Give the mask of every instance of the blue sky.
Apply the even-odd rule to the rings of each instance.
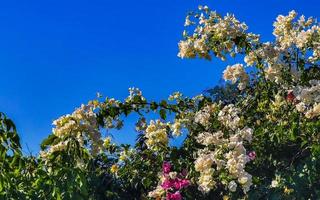
[[[246,22],[250,31],[261,34],[264,40],[272,39],[272,23],[278,14],[284,14],[293,9],[301,14],[318,17],[320,5],[318,0],[311,1],[285,0],[252,1],[246,0],[205,1],[187,0],[119,0],[115,1],[103,0],[88,1],[76,0],[65,1],[57,0],[33,1],[12,0],[0,2],[0,111],[4,112],[15,121],[25,150],[27,143],[33,154],[38,152],[40,143],[50,132],[52,127],[51,122],[61,115],[72,112],[74,108],[94,98],[97,91],[107,96],[123,99],[128,95],[127,88],[133,86],[140,87],[147,98],[155,100],[166,98],[173,92],[178,90],[189,96],[200,94],[203,90],[218,84],[223,68],[229,63],[223,63],[215,60],[211,62],[198,60],[181,60],[176,56],[178,51],[177,44],[181,36],[185,16],[188,11],[196,9],[198,5],[207,5],[221,13],[232,12],[239,19]],[[126,128],[124,133],[114,135],[119,142],[131,142],[134,136],[130,128]]]

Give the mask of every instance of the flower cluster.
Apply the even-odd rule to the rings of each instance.
[[[227,170],[229,173],[230,179],[235,180],[237,179],[242,188],[245,193],[249,191],[250,187],[252,184],[252,176],[245,171],[245,167],[246,163],[250,161],[255,159],[255,152],[250,152],[248,155],[244,146],[244,141],[250,142],[252,139],[252,129],[248,128],[243,128],[245,129],[238,130],[236,134],[229,136],[229,138],[221,136],[224,134],[220,131],[211,134],[209,133],[202,133],[198,135],[197,141],[203,145],[208,146],[204,149],[198,151],[198,157],[195,162],[195,170],[201,173],[198,182],[200,190],[204,192],[208,192],[213,189],[216,183],[213,178],[214,173],[216,170],[218,174],[220,170],[228,169]],[[214,145],[214,150],[212,151],[208,149],[210,145]],[[216,168],[212,168],[213,164],[215,164]],[[232,182],[229,184],[234,185],[234,183]]]
[[[70,138],[71,137],[76,140],[77,140],[80,145],[83,146],[85,142],[83,141],[90,141],[90,148],[93,155],[97,154],[101,150],[103,145],[103,141],[101,139],[101,135],[99,131],[99,127],[96,119],[96,115],[94,112],[94,106],[91,104],[87,105],[83,105],[79,108],[74,111],[71,115],[66,115],[61,117],[53,122],[54,127],[52,131],[55,136],[62,139],[62,141],[56,144],[51,146],[47,152],[41,152],[41,156],[45,158],[50,154],[57,151],[62,151],[66,150],[68,143],[71,139]],[[64,138],[69,138],[69,139],[64,140]]]
[[[252,152],[250,156],[248,155],[244,146],[244,141],[246,141],[250,143],[252,139],[252,129],[245,127],[244,129],[240,130],[238,130],[236,134],[230,136],[228,145],[229,151],[228,153],[224,154],[227,160],[226,166],[229,172],[232,177],[237,179],[238,182],[241,186],[244,192],[245,193],[249,191],[252,184],[252,176],[248,173],[245,171],[245,167],[246,163],[247,163],[255,157],[255,154],[253,153]]]
[[[264,61],[270,62],[274,63],[273,62],[277,61],[279,53],[281,53],[281,51],[273,44],[269,42],[266,42],[259,45],[259,46],[254,49],[253,49],[246,55],[244,59],[245,63],[249,66],[253,66],[253,65],[258,63],[259,62],[259,58],[263,58]]]
[[[179,42],[179,52],[178,56],[182,58],[193,58],[199,56],[200,58],[211,59],[211,51],[217,57],[223,60],[225,60],[227,53],[233,55],[237,52],[244,47],[244,44],[240,44],[239,39],[244,38],[247,40],[258,40],[258,36],[251,34],[246,34],[245,32],[248,28],[246,24],[239,21],[232,15],[229,14],[223,17],[222,17],[215,12],[209,10],[208,6],[199,6],[200,14],[196,13],[194,16],[189,15],[186,19],[185,26],[196,25],[192,35],[188,36],[187,31],[183,32],[186,39]],[[198,21],[196,23],[191,21],[191,17]]]
[[[274,23],[274,29],[273,33],[276,37],[276,42],[272,43],[268,42],[253,46],[252,47],[251,51],[247,52],[244,61],[249,66],[256,64],[259,68],[264,68],[264,75],[268,80],[283,84],[285,81],[284,79],[290,80],[291,79],[296,82],[300,81],[301,71],[305,66],[299,66],[299,61],[301,65],[302,59],[305,65],[310,65],[317,64],[320,58],[320,27],[313,18],[308,18],[307,21],[303,15],[297,20],[295,20],[297,15],[296,11],[291,11],[287,16],[279,15]],[[287,78],[289,74],[291,78]]]
[[[205,193],[206,193],[213,189],[216,185],[216,181],[214,177],[219,175],[221,171],[228,171],[228,180],[220,180],[222,184],[226,185],[231,192],[235,192],[237,188],[237,181],[240,185],[244,193],[248,192],[252,183],[252,176],[245,171],[245,166],[249,161],[254,160],[256,156],[255,152],[250,152],[248,155],[245,146],[244,148],[245,143],[251,143],[252,139],[253,130],[248,127],[240,128],[239,125],[240,118],[238,115],[240,111],[231,104],[224,107],[218,114],[218,119],[222,125],[226,126],[227,131],[225,133],[221,130],[214,132],[207,131],[199,134],[196,138],[197,142],[205,146],[205,149],[199,149],[197,153],[197,157],[194,163],[196,171],[200,173],[198,180],[199,189]]]
[[[129,102],[135,100],[133,99],[137,97],[144,101],[145,99],[142,95],[142,93],[140,89],[139,88],[131,87],[133,88],[129,88],[129,96],[127,97],[126,102]]]
[[[277,38],[277,40],[282,48],[282,49],[286,49],[291,46],[294,42],[294,38],[295,34],[293,29],[292,22],[295,18],[297,14],[296,13],[295,11],[291,11],[288,16],[279,15],[273,25],[274,25],[274,29],[273,33]]]
[[[209,121],[212,114],[214,112],[218,109],[218,105],[214,103],[215,104],[208,105],[206,106],[195,114],[194,120],[195,122],[200,124],[205,127],[207,127],[209,125]]]
[[[171,125],[172,135],[177,137],[181,135],[182,131],[181,129],[182,129],[183,124],[183,120],[177,119],[176,119],[174,123]]]
[[[299,85],[293,88],[292,92],[294,96],[293,97],[296,103],[296,108],[299,112],[303,112],[307,118],[314,118],[320,116],[320,80],[312,80],[310,81],[309,82],[310,86],[301,86]]]
[[[275,36],[280,48],[284,50],[289,48],[293,45],[297,46],[300,49],[305,50],[310,47],[315,47],[313,56],[310,57],[310,61],[318,59],[319,49],[319,33],[320,27],[314,24],[315,20],[312,18],[305,19],[303,15],[299,18],[297,22],[294,21],[297,15],[296,11],[291,11],[287,16],[279,15],[274,23],[274,29],[273,33]]]
[[[173,94],[169,96],[168,100],[173,101],[174,100],[178,100],[183,96],[182,93],[178,92],[174,92]]]
[[[249,78],[248,74],[246,73],[244,68],[242,64],[237,64],[230,66],[230,65],[224,70],[223,75],[224,80],[228,80],[232,82],[234,85],[239,79],[239,83],[238,86],[239,90],[241,90],[245,89],[248,84]]]
[[[55,152],[59,152],[64,151],[67,149],[67,146],[69,142],[69,140],[65,140],[67,141],[62,141],[54,145],[52,145],[48,151],[41,151],[40,154],[41,158],[45,159],[50,155]],[[79,140],[79,142],[82,142],[82,140]]]
[[[186,188],[190,185],[190,181],[189,180],[185,178],[187,174],[186,175],[186,171],[182,171],[184,172],[178,174],[177,172],[171,170],[172,166],[169,162],[164,162],[163,165],[162,173],[160,175],[160,180],[159,184],[156,189],[150,192],[149,192],[148,196],[152,198],[160,199],[173,200],[181,200],[182,198],[181,189]]]
[[[285,52],[287,52],[287,56],[291,57],[296,52],[301,52],[303,55],[299,55],[296,53],[296,55],[303,59],[308,56],[310,56],[304,61],[307,63],[315,63],[319,61],[320,57],[320,26],[316,22],[316,20],[310,17],[306,20],[303,15],[297,20],[295,20],[297,15],[296,11],[291,11],[287,16],[279,15],[274,25],[274,31],[273,33],[276,37],[276,44],[279,49]],[[294,49],[297,48],[298,50]]]
[[[169,124],[164,123],[159,120],[154,121],[152,120],[151,120],[145,131],[146,142],[145,140],[145,142],[149,149],[151,149],[157,151],[163,147],[166,147],[168,143],[168,130]]]
[[[233,104],[228,104],[219,112],[218,117],[219,121],[226,127],[231,129],[234,130],[239,126],[240,121],[239,112],[240,114],[240,109],[235,107]]]
[[[205,193],[207,193],[212,189],[215,187],[216,183],[213,178],[214,173],[214,169],[212,167],[214,160],[213,153],[208,150],[209,149],[205,149],[203,150],[199,150],[198,152],[198,156],[194,163],[196,172],[200,172],[200,175],[198,179],[199,190]]]

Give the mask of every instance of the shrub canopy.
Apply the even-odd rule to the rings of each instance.
[[[15,126],[4,114],[0,113],[0,199],[164,199],[168,200],[197,199],[320,199],[320,70],[319,66],[320,52],[320,27],[314,18],[297,17],[297,13],[293,10],[286,16],[279,15],[274,23],[274,41],[262,42],[259,35],[248,32],[248,26],[230,14],[223,16],[205,6],[200,6],[198,11],[190,13],[186,18],[183,38],[179,43],[179,57],[211,60],[215,59],[244,61],[226,66],[223,75],[227,85],[212,89],[208,93],[189,98],[178,92],[173,94],[166,100],[158,102],[146,100],[138,88],[130,88],[128,97],[122,101],[112,98],[99,96],[95,99],[54,121],[52,133],[41,144],[41,151],[38,156],[27,156],[22,154]],[[114,144],[110,129],[121,129],[127,116],[134,113],[137,118],[136,126],[137,138],[134,145]],[[170,144],[170,140],[183,140],[182,145],[174,146]]]

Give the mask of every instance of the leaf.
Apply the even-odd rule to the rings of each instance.
[[[168,104],[167,103],[165,100],[163,100],[160,102],[160,106],[163,107],[167,107]]]
[[[49,138],[47,138],[42,142],[40,147],[41,147],[42,150],[44,150],[47,146],[52,144],[57,137],[53,134],[52,134],[47,137]]]
[[[156,110],[158,108],[158,104],[155,102],[151,102],[150,107],[151,110]]]
[[[302,142],[300,146],[301,148],[305,146],[308,142],[309,141],[306,140],[302,141]]]
[[[160,109],[159,113],[161,118],[161,119],[165,120],[166,118],[166,110],[164,109]]]

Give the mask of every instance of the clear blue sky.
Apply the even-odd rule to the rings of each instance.
[[[52,127],[51,122],[61,115],[72,112],[74,108],[95,97],[96,92],[122,99],[127,96],[127,88],[133,86],[141,88],[147,98],[156,100],[167,98],[170,93],[179,90],[189,96],[196,95],[218,83],[223,69],[227,63],[192,60],[181,60],[176,56],[178,51],[177,44],[181,36],[185,16],[188,11],[196,9],[199,4],[206,4],[221,13],[232,12],[241,20],[247,23],[251,31],[262,34],[265,40],[272,39],[272,23],[278,14],[284,14],[293,9],[308,16],[319,17],[319,0],[270,0],[266,1],[232,0],[210,0],[206,1],[188,0],[89,0],[64,0],[37,0],[23,1],[12,0],[0,2],[0,111],[4,112],[15,121],[24,147],[26,143],[34,153],[38,152],[40,143],[50,132]],[[130,137],[125,134],[117,136],[119,142],[129,142],[133,139],[132,132]]]

